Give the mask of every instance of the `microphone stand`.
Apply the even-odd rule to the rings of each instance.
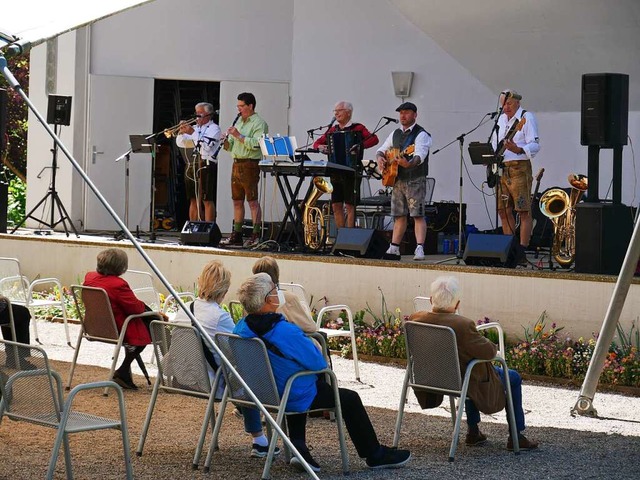
[[[125,201],[124,220],[124,224],[128,226],[129,202],[129,185],[130,169],[129,171],[130,154],[133,153],[133,149],[131,147],[127,152],[122,155],[115,160],[116,163],[123,159],[125,160]],[[123,240],[126,236],[125,231],[121,230],[114,235],[114,240],[118,241]]]
[[[465,137],[473,132],[486,123],[485,118],[492,114],[490,113],[484,115],[478,125],[467,132],[462,134],[444,146],[436,150],[431,154],[434,155],[445,149],[457,141],[459,143],[460,157],[459,179],[458,226],[458,249],[455,256],[437,262],[434,264],[441,264],[455,259],[458,266],[463,255],[462,254],[463,248],[462,236],[463,198],[463,175],[464,153],[464,141]]]

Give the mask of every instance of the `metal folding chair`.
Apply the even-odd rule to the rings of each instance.
[[[353,320],[353,316],[350,308],[346,305],[328,305],[319,310],[316,321],[319,331],[325,333],[328,339],[338,337],[350,337],[351,341],[353,356],[355,375],[357,381],[360,381],[359,366],[358,362],[357,347],[355,335],[355,328]],[[348,330],[323,328],[321,327],[325,314],[332,312],[341,312],[344,311],[346,315],[349,328]],[[306,291],[302,285],[293,283],[279,283],[279,288],[290,291],[297,295],[304,305],[309,305],[309,300]]]
[[[14,304],[25,306],[29,309],[33,317],[32,325],[36,342],[41,344],[37,328],[36,315],[39,309],[43,308],[56,307],[60,309],[63,320],[67,342],[67,344],[71,347],[70,337],[64,299],[64,291],[61,282],[56,278],[44,278],[35,280],[31,282],[24,276],[22,275],[18,259],[12,258],[0,257],[0,294],[5,296],[11,300]],[[52,293],[54,292],[57,287],[59,294],[59,298],[46,299],[37,297],[37,293],[42,290]]]
[[[70,389],[82,339],[90,341],[97,341],[115,345],[108,380],[112,380],[120,350],[123,345],[126,331],[129,322],[135,318],[150,317],[158,317],[158,312],[146,312],[135,315],[131,315],[126,318],[121,330],[118,330],[107,293],[104,289],[78,285],[72,285],[71,290],[81,324],[81,328],[78,338],[68,380],[67,389]],[[149,385],[151,384],[143,362],[138,355],[136,360],[146,378]]]
[[[286,428],[284,420],[287,414],[297,414],[303,412],[287,412],[286,408],[292,385],[296,378],[307,375],[325,374],[329,376],[334,393],[336,422],[342,459],[343,473],[347,474],[349,470],[347,453],[344,435],[337,380],[333,371],[329,368],[317,371],[301,371],[291,376],[286,383],[282,396],[279,395],[266,347],[260,338],[242,338],[236,335],[223,333],[217,333],[213,339],[224,355],[253,392],[268,411],[276,413],[276,422],[282,428]],[[209,471],[213,453],[216,446],[225,410],[228,402],[254,408],[255,404],[235,375],[231,373],[227,365],[223,363],[222,368],[226,385],[205,465],[205,472]],[[273,431],[270,441],[269,449],[261,479],[270,479],[270,470],[278,437],[277,432]]]
[[[53,479],[60,447],[64,445],[64,453],[67,479],[73,479],[71,456],[69,445],[69,434],[86,431],[108,429],[121,430],[126,474],[126,478],[133,479],[133,471],[129,451],[129,439],[123,394],[121,389],[116,383],[109,381],[96,382],[79,385],[72,390],[65,401],[62,392],[62,380],[59,374],[51,369],[45,351],[40,347],[0,340],[0,422],[4,415],[15,421],[23,421],[58,430],[56,436],[46,478]],[[118,397],[119,419],[112,419],[73,410],[73,402],[78,394],[89,389],[114,389]],[[15,358],[18,351],[20,359]]]
[[[408,388],[416,390],[450,396],[451,417],[454,428],[449,454],[449,461],[453,462],[457,447],[463,413],[472,369],[480,363],[499,362],[506,373],[508,369],[504,358],[499,355],[490,360],[472,360],[467,367],[463,380],[461,376],[455,332],[450,327],[414,322],[406,322],[404,326],[408,361],[399,406],[393,445],[398,446]],[[508,414],[512,438],[518,439],[510,385],[507,380],[506,385],[507,415]],[[514,443],[514,451],[517,455],[519,450],[517,439]],[[457,410],[455,404],[455,398],[459,399]]]
[[[153,389],[141,435],[136,452],[138,456],[142,454],[158,395],[161,390],[168,393],[175,393],[202,398],[208,400],[204,418],[192,465],[193,469],[197,469],[205,440],[208,424],[213,430],[215,419],[215,409],[214,405],[216,393],[221,376],[221,368],[217,369],[212,383],[210,375],[202,338],[197,329],[187,323],[171,323],[160,321],[152,321],[150,325],[153,342],[153,349],[158,368],[158,374]]]

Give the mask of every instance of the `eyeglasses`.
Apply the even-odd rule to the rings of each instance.
[[[242,108],[247,107],[247,104],[237,104],[237,108]]]
[[[265,297],[265,303],[267,299],[267,297],[272,296],[277,296],[277,292],[279,289],[279,288],[278,284],[275,284],[274,286]],[[275,290],[276,290],[276,294],[271,293]]]
[[[333,113],[338,113],[342,111],[347,111],[347,109],[343,109],[345,108],[341,109],[335,109],[334,108]]]

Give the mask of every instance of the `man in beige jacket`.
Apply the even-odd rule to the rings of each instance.
[[[460,303],[460,289],[456,277],[438,277],[431,285],[432,312],[423,311],[412,314],[408,320],[450,327],[455,331],[461,374],[464,378],[467,366],[473,359],[489,360],[495,357],[497,352],[496,345],[479,333],[473,321],[456,313]],[[480,412],[487,414],[495,413],[505,408],[504,373],[502,369],[493,366],[489,363],[481,363],[472,370],[468,393],[469,398],[465,403],[468,431],[465,442],[468,445],[478,445],[485,442],[488,438],[479,430]],[[509,380],[512,393],[519,444],[521,450],[537,449],[539,443],[527,439],[522,433],[525,428],[524,412],[522,406],[521,376],[515,371],[509,370]],[[442,402],[442,396],[423,392],[416,392],[416,396],[422,408],[434,408]],[[513,443],[510,435],[507,444],[507,449],[512,450]]]

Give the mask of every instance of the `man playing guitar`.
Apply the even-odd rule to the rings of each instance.
[[[513,235],[515,231],[514,210],[520,215],[520,242],[518,246],[517,259],[519,264],[526,263],[526,248],[529,244],[532,230],[531,201],[531,190],[533,181],[531,160],[540,150],[536,118],[532,113],[525,110],[520,106],[522,96],[513,90],[507,90],[500,94],[499,102],[503,109],[497,123],[498,131],[492,133],[491,140],[493,146],[496,151],[503,151],[504,159],[502,163],[503,173],[496,189],[496,199],[504,235]],[[512,139],[508,139],[507,134],[517,122],[521,128],[517,129]]]
[[[396,109],[399,114],[399,119],[401,127],[392,132],[377,152],[377,158],[378,168],[383,172],[396,162],[398,171],[391,199],[391,214],[394,218],[394,224],[391,244],[384,258],[393,259],[400,259],[400,251],[399,247],[407,227],[407,214],[413,217],[415,226],[415,236],[417,245],[414,254],[414,260],[424,260],[424,243],[426,235],[426,224],[424,208],[426,189],[426,177],[428,173],[428,156],[432,141],[430,134],[422,127],[416,123],[417,113],[417,106],[410,102],[405,102]],[[409,156],[406,152],[410,152],[413,144],[413,155]]]

